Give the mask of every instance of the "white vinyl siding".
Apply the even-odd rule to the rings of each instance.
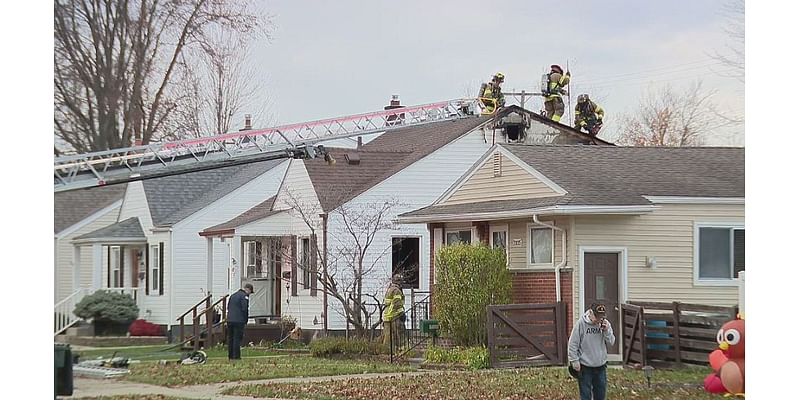
[[[555,196],[560,195],[554,190],[508,158],[502,154],[498,164],[496,156],[488,157],[482,166],[470,177],[445,201],[441,205],[461,204],[474,202],[525,199]]]
[[[624,247],[628,248],[628,299],[633,301],[680,302],[727,306],[735,305],[739,299],[736,286],[697,286],[694,281],[694,229],[696,223],[744,224],[744,205],[715,205],[661,204],[659,210],[638,216],[574,216],[574,244],[570,246],[570,257],[577,257],[577,246],[601,246]],[[645,261],[648,257],[657,259],[657,268],[648,268]],[[574,288],[578,288],[582,278],[579,273],[574,273]],[[577,305],[578,290],[574,290],[575,300]]]

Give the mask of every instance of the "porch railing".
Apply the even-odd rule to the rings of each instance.
[[[79,318],[73,314],[76,305],[87,293],[87,289],[83,288],[80,288],[67,297],[54,305],[54,311],[55,327],[54,336],[58,335],[66,330],[77,322]]]

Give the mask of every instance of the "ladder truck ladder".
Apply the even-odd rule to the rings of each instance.
[[[477,98],[465,98],[354,115],[286,125],[263,129],[248,130],[205,137],[166,142],[81,154],[56,157],[54,161],[54,192],[121,183],[251,162],[287,158],[312,158],[328,154],[321,142],[377,133],[435,122],[465,118],[474,116],[479,107]]]

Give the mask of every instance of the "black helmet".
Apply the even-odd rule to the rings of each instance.
[[[578,103],[581,103],[589,101],[589,97],[588,94],[580,94],[577,99]]]

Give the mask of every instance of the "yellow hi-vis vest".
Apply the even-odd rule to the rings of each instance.
[[[384,300],[384,304],[386,306],[383,312],[383,320],[389,322],[404,312],[404,296],[401,289],[396,285],[393,284],[387,291]]]

